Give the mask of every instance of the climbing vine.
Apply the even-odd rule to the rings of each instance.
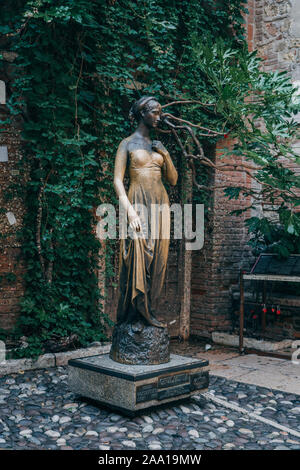
[[[103,201],[115,202],[112,180],[114,155],[119,141],[131,132],[127,116],[132,101],[141,95],[156,95],[163,104],[182,99],[210,99],[216,91],[195,59],[195,42],[214,42],[218,37],[227,46],[240,51],[243,47],[243,13],[247,11],[242,0],[146,0],[142,2],[119,0],[14,0],[0,6],[0,31],[2,38],[2,48],[16,53],[7,104],[10,116],[1,122],[4,128],[16,119],[22,119],[23,158],[20,167],[22,184],[11,186],[12,197],[22,197],[26,211],[22,230],[18,234],[26,267],[26,289],[15,334],[27,336],[27,346],[18,354],[32,356],[51,349],[53,344],[82,345],[105,338],[105,326],[109,321],[101,310],[101,296],[96,275],[101,245],[94,232],[96,223],[95,208]],[[202,108],[191,105],[187,109],[190,120],[206,127],[219,126],[219,114],[212,115]],[[162,134],[161,138],[180,160],[182,154],[180,146],[171,134]],[[205,186],[210,173],[196,163],[197,178]],[[199,202],[209,202],[210,194],[201,190],[194,198]],[[3,55],[1,62],[4,69],[8,66]],[[111,265],[107,263],[108,272],[112,272]]]

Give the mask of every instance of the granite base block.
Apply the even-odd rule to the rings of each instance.
[[[107,354],[83,358],[70,360],[68,364],[69,386],[73,393],[126,413],[133,414],[143,409],[178,400],[190,398],[194,394],[198,394],[207,390],[209,382],[209,365],[206,359],[197,359],[171,354],[169,363],[155,365],[128,365],[115,362]]]

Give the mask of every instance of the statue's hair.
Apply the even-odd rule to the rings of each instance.
[[[134,102],[129,112],[129,118],[131,123],[133,123],[135,119],[138,123],[140,121],[141,117],[141,110],[143,109],[147,110],[150,101],[153,101],[158,102],[158,101],[155,97],[151,96],[142,96],[140,99]]]

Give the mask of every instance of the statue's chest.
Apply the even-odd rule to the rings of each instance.
[[[141,149],[134,149],[129,152],[131,166],[137,168],[141,168],[145,166],[153,166],[151,165],[160,166],[160,168],[163,164],[163,158],[160,154],[156,152],[151,150]]]

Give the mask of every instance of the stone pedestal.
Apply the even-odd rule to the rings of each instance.
[[[115,362],[107,354],[78,359],[69,360],[69,387],[77,395],[88,398],[127,414],[133,415],[140,410],[181,399],[187,399],[194,394],[204,391],[208,388],[209,380],[209,372],[208,361],[203,359],[197,359],[171,354],[169,363],[155,365],[128,365]]]

